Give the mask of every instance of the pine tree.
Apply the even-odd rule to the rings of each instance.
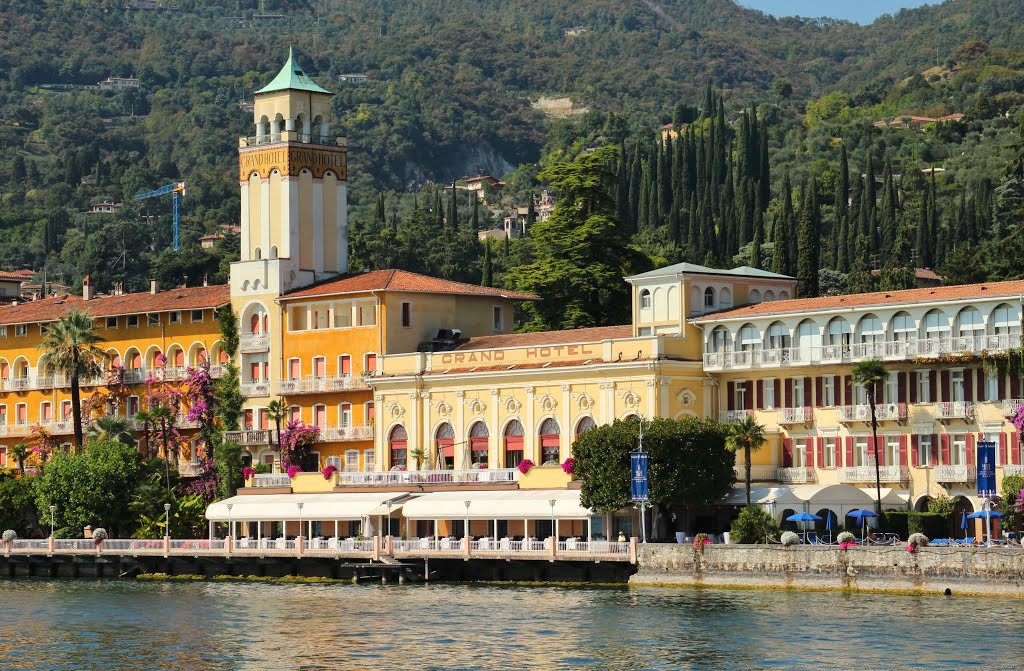
[[[489,287],[493,286],[493,281],[492,248],[489,240],[484,240],[484,253],[482,271],[481,287]]]
[[[798,246],[799,246],[797,275],[798,279],[798,296],[803,297],[816,297],[819,291],[820,247],[820,235],[818,225],[818,209],[816,193],[817,187],[816,181],[812,181],[804,190],[805,194],[801,209]]]
[[[754,228],[753,239],[751,245],[750,264],[752,268],[761,269],[761,249],[764,232],[764,212],[758,212],[756,216]]]
[[[479,212],[479,198],[474,194],[470,194],[473,200],[472,205],[472,211],[471,220],[472,230],[474,233],[480,229]]]

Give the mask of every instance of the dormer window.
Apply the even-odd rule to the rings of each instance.
[[[651,309],[651,293],[648,289],[643,289],[640,294],[640,309]]]
[[[715,293],[713,288],[709,287],[704,290],[704,308],[713,308],[715,305]]]

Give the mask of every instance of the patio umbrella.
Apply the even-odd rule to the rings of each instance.
[[[833,523],[834,513],[830,511],[826,514],[825,523],[825,530],[829,532],[829,539],[831,539],[831,533],[833,529]]]
[[[986,511],[978,511],[965,516],[968,519],[985,519],[987,515],[989,518],[999,518],[1004,517],[1002,513],[998,511],[988,511],[986,514]]]
[[[864,509],[856,509],[849,512],[846,516],[859,520],[862,526],[862,538],[865,534],[866,520],[869,518],[875,518],[879,517],[878,514],[872,511]]]
[[[801,512],[790,516],[785,520],[802,523],[818,521],[822,519],[821,517],[811,514],[805,512]],[[806,540],[807,529],[805,525],[803,529],[805,540]]]
[[[967,538],[967,534],[968,524],[967,520],[969,515],[963,510],[961,521],[961,528],[964,532],[965,539]]]

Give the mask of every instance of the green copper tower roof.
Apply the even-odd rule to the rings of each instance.
[[[287,61],[273,80],[264,87],[256,92],[256,94],[263,94],[289,90],[297,90],[331,95],[331,93],[317,84],[307,75],[296,61],[293,49],[290,47]]]

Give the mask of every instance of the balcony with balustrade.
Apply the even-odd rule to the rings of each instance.
[[[16,423],[18,422],[9,424],[5,423],[0,423],[0,437],[11,436],[9,437],[27,436],[31,434],[34,425],[24,422]]]
[[[808,406],[801,407],[781,408],[779,411],[779,416],[778,421],[780,425],[809,424],[813,422],[814,417],[812,408]]]
[[[777,473],[779,469],[775,466],[769,465],[763,465],[751,464],[751,478],[752,482],[774,482],[778,480]],[[745,467],[743,463],[734,465],[734,470],[737,481],[741,483],[745,481]]]
[[[972,465],[936,465],[933,469],[933,475],[936,482],[945,483],[967,483],[976,481],[977,477],[976,472],[976,466]]]
[[[254,475],[249,486],[256,488],[291,488],[291,479],[288,474],[274,473],[259,473]]]
[[[875,418],[878,422],[904,422],[907,418],[907,405],[903,403],[881,403],[874,406]],[[871,408],[870,404],[845,405],[838,408],[838,415],[840,423],[864,422],[871,423]]]
[[[276,430],[270,429],[248,429],[239,431],[228,431],[224,433],[224,441],[236,442],[243,446],[277,445],[279,441]]]
[[[720,422],[726,424],[735,424],[741,422],[748,417],[751,417],[755,415],[755,410],[729,410],[720,413]]]
[[[321,428],[320,437],[320,442],[340,442],[372,440],[374,436],[374,428],[371,424],[367,426],[326,426]]]
[[[1017,415],[1021,407],[1024,406],[1024,399],[1007,399],[1002,401],[1002,413],[1004,417],[1013,419]]]
[[[816,477],[815,469],[811,467],[793,467],[791,468],[779,468],[777,472],[777,480],[782,483],[787,484],[797,484],[816,483]]]
[[[240,390],[243,395],[250,398],[259,397],[268,397],[270,394],[271,384],[269,380],[247,380],[240,383]]]
[[[858,466],[856,467],[846,467],[838,469],[839,482],[846,484],[870,484],[876,482],[876,470],[874,466]],[[886,483],[905,483],[910,481],[910,468],[898,466],[879,466],[879,473],[880,481]]]
[[[240,338],[239,345],[239,350],[243,353],[256,353],[269,351],[270,345],[270,333],[243,333]]]
[[[280,381],[277,386],[279,395],[294,395],[337,392],[370,389],[364,377],[347,375],[335,377],[323,377],[309,376],[299,379],[289,379]]]
[[[367,471],[341,472],[337,474],[339,487],[434,485],[446,486],[451,485],[500,484],[511,484],[518,481],[520,474],[519,468],[506,468],[496,469],[481,468],[479,469],[442,470],[401,471],[397,470],[381,471]]]
[[[178,468],[179,476],[187,478],[192,478],[201,476],[205,472],[204,464],[197,460],[179,462]]]
[[[935,413],[935,418],[944,422],[952,420],[961,420],[967,422],[973,422],[975,415],[975,403],[967,401],[954,401],[952,402],[941,402],[936,404]]]
[[[822,364],[853,363],[877,358],[888,362],[911,362],[918,358],[938,357],[954,354],[977,354],[1003,351],[1021,346],[1021,335],[1011,334],[955,337],[925,338],[891,341],[851,343],[827,345],[800,345],[782,348],[758,348],[736,351],[705,352],[703,356],[705,372],[717,372],[727,370],[771,369],[783,367],[808,366]]]

